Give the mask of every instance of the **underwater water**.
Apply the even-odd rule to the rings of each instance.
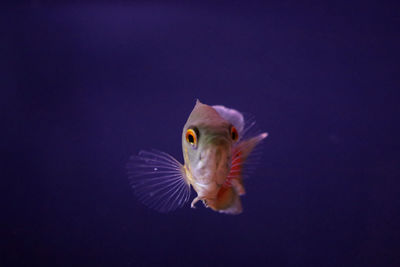
[[[303,5],[294,1],[272,1],[267,4],[254,4],[238,1],[216,4],[203,2],[193,5],[177,2],[110,2],[56,4],[39,1],[29,1],[19,6],[5,6],[0,12],[3,40],[0,45],[2,86],[0,99],[3,130],[0,144],[3,153],[0,266],[400,266],[400,165],[399,92],[399,26],[398,7],[395,2],[312,2]],[[132,192],[125,167],[130,157],[142,149],[157,149],[167,152],[182,162],[181,130],[197,99],[209,105],[221,104],[253,115],[260,130],[270,133],[262,146],[263,154],[255,172],[245,182],[247,194],[242,197],[244,212],[236,216],[220,214],[197,204],[197,209],[190,209],[190,201],[182,208],[167,214],[158,213],[142,205]],[[191,201],[196,195],[192,190]]]

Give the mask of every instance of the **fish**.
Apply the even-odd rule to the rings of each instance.
[[[182,137],[183,164],[167,153],[159,150],[141,150],[137,155],[131,156],[127,166],[130,183],[136,196],[145,205],[160,212],[166,213],[182,207],[190,200],[191,188],[198,194],[191,202],[191,207],[195,208],[197,202],[201,201],[205,207],[217,212],[234,215],[242,213],[243,209],[240,198],[245,194],[243,179],[245,174],[245,167],[256,147],[268,136],[268,132],[254,133],[255,120],[245,121],[244,116],[241,112],[221,105],[211,105],[203,104],[198,99],[183,128]]]

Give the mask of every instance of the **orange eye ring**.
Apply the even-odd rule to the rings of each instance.
[[[196,132],[192,129],[188,129],[186,133],[186,141],[193,146],[196,146],[197,144],[197,139]]]
[[[233,126],[231,128],[231,137],[233,141],[237,141],[239,137],[239,135],[236,128]]]

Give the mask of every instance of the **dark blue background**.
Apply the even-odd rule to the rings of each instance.
[[[193,266],[400,266],[400,188],[399,69],[400,26],[399,7],[393,2],[322,2],[271,1],[267,4],[252,4],[237,1],[224,4],[140,3],[44,4],[39,0],[18,6],[3,6],[1,10],[1,97],[2,137],[0,143],[3,156],[1,216],[1,266],[88,266],[148,266],[152,265]],[[158,148],[182,160],[180,138],[182,128],[197,98],[208,104],[221,104],[254,114],[260,128],[271,133],[264,145],[263,158],[256,172],[246,183],[247,194],[243,199],[245,212],[239,216],[222,215],[200,207],[194,211],[188,207],[166,215],[145,208],[136,200],[128,183],[125,166],[129,156],[141,149]]]

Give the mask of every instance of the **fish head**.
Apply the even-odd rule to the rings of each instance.
[[[231,165],[231,150],[236,138],[232,138],[232,129],[234,129],[230,122],[222,118],[214,108],[210,106],[201,103],[197,100],[196,104],[187,121],[183,129],[182,138],[182,145],[186,168],[188,169],[195,185],[194,185],[196,192],[196,185],[199,187],[209,188],[205,191],[211,191],[223,184],[230,171]]]

